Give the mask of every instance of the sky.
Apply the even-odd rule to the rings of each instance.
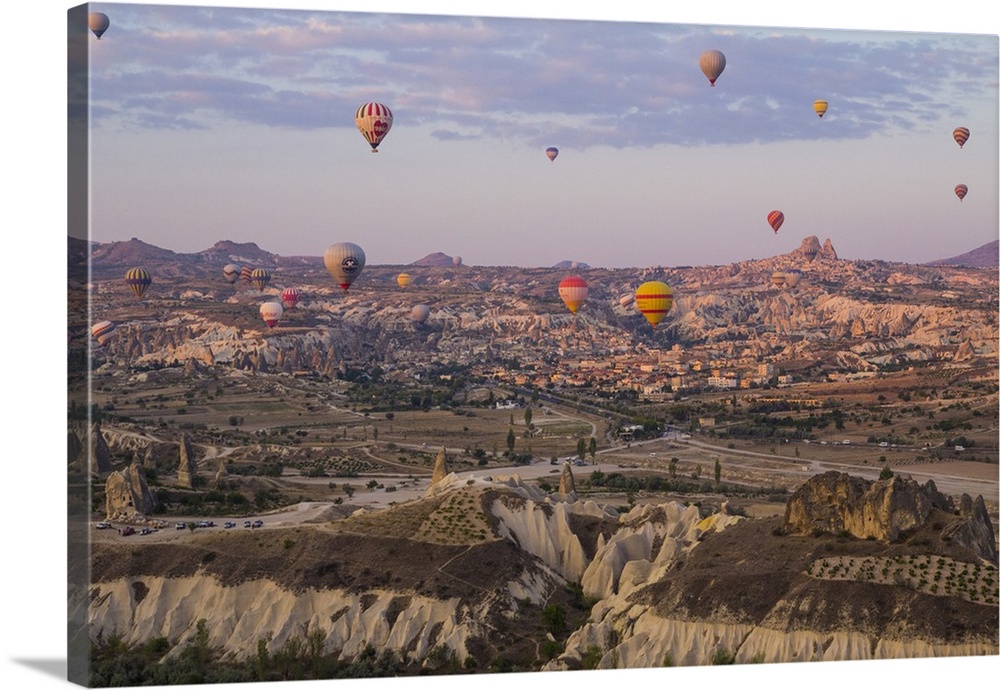
[[[275,186],[291,175],[300,182],[298,197],[282,196],[274,219],[268,216],[257,240],[263,247],[282,254],[319,253],[330,243],[343,239],[365,242],[373,261],[410,261],[426,253],[423,246],[411,248],[402,241],[421,234],[426,237],[442,225],[445,212],[462,202],[461,210],[476,217],[455,236],[429,237],[427,250],[463,253],[467,263],[481,264],[506,262],[545,265],[562,259],[564,253],[558,250],[574,241],[595,243],[567,254],[596,265],[720,263],[745,255],[762,257],[794,248],[806,233],[831,238],[842,256],[867,258],[882,253],[882,240],[889,240],[884,258],[918,261],[959,253],[997,237],[996,176],[997,172],[996,55],[992,79],[978,75],[959,89],[961,98],[944,97],[940,79],[918,87],[931,92],[936,108],[928,109],[929,119],[918,120],[925,138],[911,145],[909,138],[893,139],[910,156],[896,166],[886,166],[885,150],[871,150],[878,137],[819,141],[794,140],[782,145],[764,141],[740,145],[728,142],[707,147],[660,141],[647,133],[647,142],[627,147],[562,139],[550,142],[562,148],[560,157],[551,165],[538,147],[551,145],[506,133],[499,139],[484,137],[481,144],[495,160],[477,161],[477,155],[432,148],[431,143],[447,143],[444,137],[433,138],[433,131],[463,131],[455,121],[432,122],[414,119],[412,128],[407,105],[394,105],[397,121],[378,155],[372,155],[350,121],[354,102],[336,124],[297,131],[301,141],[295,150],[314,154],[325,165],[342,165],[354,169],[354,175],[344,182],[344,173],[315,164],[318,179],[312,179],[300,164],[266,149],[259,137],[296,132],[294,127],[261,126],[253,131],[245,122],[239,132],[256,135],[242,140],[247,152],[236,161],[243,167],[275,166],[276,173],[267,182]],[[15,3],[3,9],[7,31],[0,45],[4,68],[5,106],[0,111],[5,137],[1,161],[4,168],[3,191],[8,325],[8,337],[0,339],[5,363],[3,383],[13,404],[4,406],[5,429],[17,431],[7,435],[5,478],[7,487],[32,487],[30,491],[9,491],[0,505],[8,554],[18,554],[18,567],[4,568],[1,576],[5,625],[0,626],[0,675],[11,687],[64,688],[65,671],[65,514],[58,499],[65,486],[63,431],[65,427],[65,369],[59,364],[65,355],[65,264],[67,211],[66,196],[66,11],[74,3],[49,0]],[[709,25],[819,27],[828,29],[901,30],[912,32],[952,32],[997,35],[1000,31],[997,8],[961,11],[955,3],[872,2],[868,0],[840,0],[835,3],[814,3],[797,0],[716,0],[710,3],[652,3],[647,0],[617,0],[612,3],[577,2],[564,4],[553,0],[481,0],[475,4],[477,14],[501,17],[522,17]],[[954,684],[954,678],[995,678],[1000,667],[1000,657],[966,658],[824,664],[821,672],[812,664],[763,665],[706,669],[670,668],[669,681],[711,683],[738,681],[742,687],[808,687],[812,690],[839,688],[852,681],[869,684],[875,679],[936,685]],[[476,175],[488,175],[493,185],[503,187],[527,176],[546,191],[558,182],[547,182],[555,171],[572,176],[561,184],[572,189],[573,202],[587,205],[587,214],[572,215],[572,206],[561,199],[535,203],[530,212],[521,210],[521,218],[532,220],[548,208],[555,208],[545,226],[531,225],[531,235],[509,256],[499,252],[512,242],[507,235],[491,235],[479,225],[490,215],[474,206],[475,197],[438,201],[422,214],[413,202],[405,210],[417,219],[437,213],[439,225],[422,223],[415,232],[407,216],[399,216],[384,202],[387,194],[419,196],[433,181],[438,187],[449,184],[473,185],[467,178],[475,165]],[[174,214],[191,206],[182,222],[171,222],[165,231],[152,223],[169,209],[147,195],[142,198],[151,210],[147,215],[128,210],[128,227],[112,232],[108,212],[95,213],[95,225],[101,222],[104,241],[138,236],[176,251],[198,251],[226,237],[233,221],[224,215],[202,224],[216,203],[213,199],[179,197],[179,190],[171,187]],[[352,11],[413,12],[441,15],[466,15],[470,3],[453,0],[422,0],[408,4],[395,0],[320,0],[231,2],[220,0],[212,5],[292,8],[333,8]],[[697,80],[703,76],[692,68],[697,57],[689,58],[684,76],[662,67],[663,84],[672,85],[684,79],[697,98],[725,101],[733,97],[740,81],[750,79],[732,38],[715,45],[728,53],[729,63],[714,91]],[[829,213],[864,209],[848,220],[802,220],[799,230],[799,206],[792,214],[791,193],[779,199],[762,193],[760,189],[775,190],[775,185],[760,186],[759,179],[782,173],[781,183],[788,189],[805,189],[808,181],[851,188],[851,194],[817,194],[811,185],[808,205],[802,199],[801,213]],[[644,195],[621,198],[629,189],[601,193],[601,204],[591,203],[597,190],[580,186],[592,181],[595,170],[609,166],[613,153],[634,159],[602,173],[605,181],[629,174],[627,181],[640,185]],[[134,176],[136,187],[143,178],[151,185],[172,162],[170,140],[146,148],[149,159],[132,164],[124,181]],[[416,151],[440,167],[465,166],[443,179],[424,179],[429,173],[409,174],[409,185],[399,189],[400,173],[389,173],[417,156]],[[724,190],[709,194],[692,184],[697,178],[683,169],[699,151],[710,158],[698,170],[727,175]],[[781,148],[823,144],[848,146],[842,154],[804,161],[793,156],[776,156]],[[106,165],[115,150],[136,151],[142,130],[134,129],[131,136],[98,134],[95,126],[94,143],[107,142]],[[225,163],[223,145],[213,144],[211,160],[184,162],[183,175],[194,178],[201,174],[217,185],[217,178],[200,172],[207,166]],[[970,187],[969,196],[959,205],[938,198],[940,184],[952,188],[959,174]],[[235,177],[241,168],[229,166],[227,173],[233,177],[229,192],[250,205],[265,187],[252,187],[252,194],[239,186],[247,184]],[[831,101],[830,113],[813,126],[850,122],[829,86],[822,95]],[[465,678],[440,678],[407,681],[407,687],[461,688],[468,684]],[[620,671],[629,683],[663,683],[665,670]],[[960,114],[973,133],[968,144],[960,152],[949,136]],[[780,205],[788,218],[777,239],[763,221],[766,212]],[[337,687],[400,690],[400,681],[339,681]],[[746,175],[752,157],[745,155],[756,147],[774,149],[766,160]],[[367,240],[391,222],[398,233],[377,248]],[[551,687],[552,676],[528,675],[517,679],[528,687]],[[126,25],[115,23],[99,46],[106,53],[123,47],[110,48],[115,33],[126,34]],[[539,257],[536,247],[557,233],[569,233],[569,238],[560,234],[561,245]],[[507,676],[480,676],[476,683],[496,689],[511,682]],[[322,212],[303,207],[313,188],[323,192]],[[346,217],[342,210],[358,196],[367,196],[369,206]],[[919,193],[907,194],[897,180],[917,180],[929,178]],[[255,217],[244,213],[230,239],[245,236]],[[239,685],[240,690],[301,687],[285,683],[251,684]],[[95,177],[105,173],[95,160],[94,200],[108,199]],[[497,156],[524,161],[518,169],[501,168]],[[569,682],[588,689],[591,674],[573,675]],[[509,196],[491,205],[495,215],[508,212]],[[840,157],[851,158],[862,155],[861,164],[838,167],[834,165]],[[780,69],[766,78],[765,84],[782,77],[791,63],[779,61]],[[709,223],[687,207],[683,216],[678,204],[692,200]],[[589,62],[578,78],[589,78],[602,64]],[[717,225],[710,214],[729,213],[733,223]],[[921,56],[936,65],[952,62],[925,51]],[[201,236],[184,240],[184,224],[196,227]],[[978,220],[956,220],[955,213],[970,215],[970,209],[978,209]],[[206,5],[210,3],[162,0],[161,5]],[[120,193],[110,198],[129,209],[128,194]],[[891,203],[891,211],[868,224],[869,217]],[[577,89],[569,96],[594,98],[593,91]],[[715,137],[730,136],[729,127],[711,129]],[[735,194],[742,202],[741,210],[727,210]],[[906,62],[892,61],[893,71],[906,70]],[[797,85],[808,86],[820,78],[809,76]],[[124,126],[110,117],[101,126]],[[411,101],[419,100],[420,90],[407,92]],[[190,144],[183,151],[191,157],[198,149]],[[428,129],[416,138],[417,122]],[[849,91],[840,86],[841,99],[850,98]],[[634,161],[635,155],[645,153],[650,160]],[[300,84],[288,88],[306,93],[306,87]],[[810,92],[803,95],[808,103],[818,96]],[[631,175],[632,166],[647,176]],[[933,115],[946,107],[951,115]],[[303,246],[289,246],[303,236]],[[177,107],[181,98],[166,99]],[[743,155],[742,162],[731,162],[737,154]],[[591,231],[600,233],[595,241],[589,238]],[[520,257],[530,253],[533,259],[521,261]],[[852,229],[864,222],[864,232]],[[635,236],[644,233],[645,246]],[[910,206],[918,206],[920,213],[911,213]],[[992,186],[993,199],[984,197]],[[871,80],[858,78],[862,87]],[[137,160],[143,148],[130,156]],[[271,68],[290,64],[287,59]],[[361,38],[372,36],[370,32],[361,32]],[[954,113],[960,102],[963,112]],[[657,206],[651,212],[644,204]],[[396,226],[405,225],[405,234]],[[698,119],[689,127],[699,127]],[[806,105],[807,123],[811,116]],[[51,500],[44,496],[51,489]]]
[[[111,17],[111,27],[100,41],[91,37],[91,238],[103,242],[137,238],[181,253],[204,250],[219,240],[250,241],[281,255],[318,255],[333,242],[353,241],[365,248],[370,264],[407,264],[435,251],[462,256],[468,265],[550,266],[565,259],[603,267],[713,265],[789,252],[810,235],[831,240],[841,257],[919,262],[957,255],[996,238],[998,222],[998,45],[996,35],[782,28],[643,20],[552,19],[375,12],[91,3]],[[384,103],[394,111],[393,127],[374,156],[354,124],[353,111],[368,100]],[[698,66],[698,55],[711,48],[727,55],[726,69],[712,88]],[[765,219],[774,208],[785,213],[785,224],[775,236]],[[951,136],[957,125],[973,132],[963,150]],[[811,109],[816,98],[830,102],[822,120]],[[953,192],[959,182],[970,188],[963,202]],[[549,145],[561,151],[553,163],[543,153]]]

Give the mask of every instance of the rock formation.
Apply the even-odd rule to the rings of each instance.
[[[432,475],[431,486],[433,486],[445,478],[448,474],[446,459],[446,451],[443,445],[437,456]]]
[[[559,493],[564,494],[575,494],[575,485],[570,463],[566,461],[561,474],[559,488]]]
[[[68,460],[68,464],[73,465],[78,463],[83,450],[83,445],[76,433],[70,430],[68,433],[67,444]]]
[[[832,244],[831,239],[827,238],[824,242],[820,251],[820,256],[829,259],[838,259],[837,254]]]
[[[106,520],[137,521],[142,520],[155,509],[157,504],[155,496],[150,490],[146,482],[144,472],[138,463],[134,462],[125,470],[112,472],[106,481],[105,485],[106,507],[105,505]]]
[[[194,484],[194,479],[197,475],[197,467],[189,434],[184,434],[180,442],[178,476],[178,484],[187,488],[193,488]]]
[[[91,473],[99,475],[104,475],[112,470],[110,449],[101,431],[99,423],[95,422],[91,427],[90,450],[90,469]]]
[[[979,496],[973,501],[968,494],[963,494],[960,500],[959,509],[959,516],[964,519],[953,524],[943,530],[942,537],[966,547],[994,563],[998,562],[998,555],[995,535],[983,497]]]
[[[922,486],[912,479],[896,476],[886,480],[872,481],[835,471],[831,471],[811,478],[790,497],[786,507],[783,529],[786,533],[807,534],[818,532],[837,534],[844,532],[861,539],[872,538],[883,541],[895,541],[904,532],[918,527],[926,522],[933,507],[951,513],[954,509],[951,501],[937,490],[933,482],[929,481]]]

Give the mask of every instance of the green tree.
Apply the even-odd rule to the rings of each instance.
[[[526,427],[530,428],[532,420],[532,409],[529,407],[525,409],[524,415],[524,419]]]
[[[586,442],[582,437],[577,440],[577,456],[582,460],[585,456]]]
[[[891,479],[894,475],[893,471],[886,465],[881,471],[879,475],[879,480],[884,480]]]
[[[668,468],[670,477],[673,479],[676,478],[677,467],[678,463],[678,457],[672,457],[669,463],[669,467]]]
[[[589,451],[593,462],[595,460],[597,445],[597,441],[595,437],[591,437],[589,443]]]
[[[515,445],[516,437],[512,428],[508,432],[506,443],[508,451],[508,454],[512,453]]]
[[[718,457],[715,461],[714,472],[716,487],[717,491],[719,487],[721,479],[721,463]]]

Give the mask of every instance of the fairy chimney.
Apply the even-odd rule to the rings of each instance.
[[[436,459],[431,482],[431,486],[436,484],[448,475],[445,446],[443,446],[438,454]]]
[[[157,502],[155,496],[148,486],[144,472],[138,462],[134,462],[124,470],[112,472],[106,481],[105,486],[106,520],[141,521],[156,508]]]
[[[178,483],[187,488],[193,488],[194,484],[194,479],[197,475],[197,467],[189,434],[184,434],[180,443],[180,460],[178,470]]]
[[[564,464],[560,479],[559,493],[564,494],[575,494],[575,485],[570,463],[566,462]]]
[[[102,475],[112,471],[110,449],[101,431],[99,423],[95,422],[91,427],[90,450],[90,469],[92,473]]]

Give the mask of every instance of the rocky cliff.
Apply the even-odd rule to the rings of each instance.
[[[133,522],[141,521],[155,510],[157,504],[156,497],[148,487],[143,470],[139,463],[134,462],[124,470],[112,472],[105,483],[105,506],[106,520]]]

